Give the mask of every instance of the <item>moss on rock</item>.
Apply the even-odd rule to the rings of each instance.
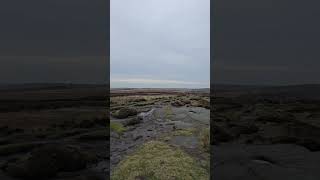
[[[120,123],[114,122],[110,122],[110,127],[111,131],[113,131],[118,133],[122,133],[127,129]]]

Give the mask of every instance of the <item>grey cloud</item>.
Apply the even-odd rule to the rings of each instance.
[[[210,44],[209,0],[165,0],[161,1],[153,0],[142,0],[134,1],[126,0],[124,1],[111,1],[111,78],[148,78],[152,80],[156,79],[192,82],[209,82],[210,72],[209,62],[210,64],[209,53]]]

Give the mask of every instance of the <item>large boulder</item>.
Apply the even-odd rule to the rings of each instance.
[[[135,117],[131,118],[125,121],[124,124],[126,126],[130,126],[138,124],[142,121],[142,118],[140,117]]]
[[[119,119],[123,119],[128,117],[131,116],[137,115],[137,113],[138,113],[136,109],[132,108],[126,108],[128,107],[124,108],[123,108],[119,110],[112,114],[112,116]]]
[[[181,101],[175,101],[170,104],[175,107],[180,107],[185,105],[185,103]]]
[[[177,100],[173,102],[172,101],[171,105],[176,107],[180,107],[185,105],[185,103],[183,101]]]

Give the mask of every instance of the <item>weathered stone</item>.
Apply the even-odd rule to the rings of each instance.
[[[170,104],[175,107],[180,107],[185,105],[185,103],[180,101],[175,101]]]
[[[112,114],[112,116],[114,116],[116,118],[123,119],[128,117],[131,116],[137,115],[137,110],[133,108],[123,108],[119,110]]]
[[[126,126],[130,126],[138,124],[142,121],[141,118],[137,117],[132,117],[134,118],[131,118],[125,121],[124,124]]]

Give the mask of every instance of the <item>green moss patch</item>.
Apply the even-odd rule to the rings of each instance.
[[[167,144],[162,142],[156,141],[151,141],[146,143],[133,154],[129,156],[121,162],[115,170],[111,178],[113,180],[134,180],[138,179],[159,180],[208,180],[209,176],[207,171],[199,166],[193,158],[179,149],[173,148]]]
[[[111,131],[113,131],[118,133],[122,133],[127,129],[120,123],[114,122],[110,122],[110,127]]]
[[[193,128],[187,128],[189,129],[185,129],[177,130],[173,132],[173,136],[190,136],[194,135],[195,131],[195,129]]]

